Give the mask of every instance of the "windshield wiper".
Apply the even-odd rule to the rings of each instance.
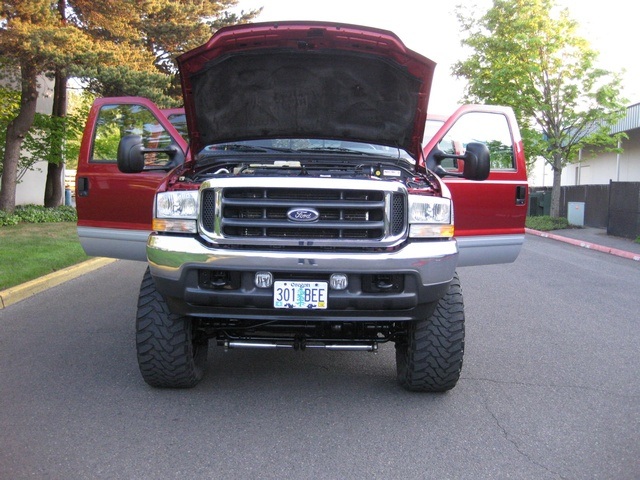
[[[369,153],[365,151],[355,149],[351,149],[342,147],[312,147],[310,148],[296,149],[297,152],[308,153],[326,152],[333,153],[344,153],[360,155],[366,155],[377,154],[374,152]]]
[[[226,144],[218,146],[210,146],[206,148],[202,153],[207,154],[215,154],[229,152],[229,151],[236,152],[247,152],[264,153],[269,151],[269,149],[261,147],[248,145],[244,144]]]
[[[229,144],[211,145],[205,148],[201,153],[205,155],[212,154],[210,155],[222,154],[229,152],[254,153],[268,153],[270,152],[287,153],[295,152],[297,150],[289,148],[253,145],[242,143],[235,143],[233,144]]]

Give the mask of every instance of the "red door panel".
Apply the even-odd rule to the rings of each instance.
[[[466,105],[458,109],[441,127],[427,143],[424,150],[426,159],[436,149],[453,154],[462,154],[468,142],[481,142],[488,146],[491,157],[491,169],[488,179],[479,182],[446,175],[442,179],[450,190],[454,206],[455,235],[460,249],[460,265],[473,265],[511,262],[517,257],[524,239],[524,228],[527,209],[527,178],[525,160],[520,133],[512,110],[507,107]],[[443,163],[444,168],[454,174],[462,172],[462,161],[456,162],[450,159],[448,164]]]
[[[146,260],[145,249],[146,239],[151,229],[153,202],[157,188],[167,175],[169,170],[182,160],[186,151],[186,142],[163,113],[149,100],[137,97],[101,98],[94,102],[85,129],[79,158],[76,182],[76,200],[78,215],[78,233],[83,246],[89,255]],[[120,138],[125,134],[141,134],[146,147],[156,148],[171,145],[177,146],[183,154],[177,158],[159,155],[150,159],[149,169],[137,174],[126,174],[119,171],[117,164],[117,149]]]

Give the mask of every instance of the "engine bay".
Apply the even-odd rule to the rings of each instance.
[[[300,160],[299,154],[296,160],[283,160],[282,156],[270,158],[262,158],[252,161],[245,158],[239,159],[235,156],[227,160],[218,159],[210,164],[200,164],[180,173],[176,183],[183,184],[187,183],[198,184],[210,179],[249,176],[253,177],[278,178],[304,177],[376,180],[401,182],[410,190],[416,189],[436,192],[440,191],[438,179],[429,171],[422,173],[415,173],[413,165],[403,165],[407,162],[385,161],[364,161],[360,156],[355,163],[353,158],[343,159],[332,155],[328,158],[311,157]]]

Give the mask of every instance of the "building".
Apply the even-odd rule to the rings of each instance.
[[[579,161],[564,168],[561,181],[563,186],[586,185],[604,185],[612,182],[640,182],[640,102],[628,107],[625,117],[618,122],[612,129],[611,134],[625,132],[629,138],[621,141],[623,152],[619,154],[610,152],[581,152],[581,157]],[[551,186],[553,182],[552,170],[549,164],[543,160],[538,160],[529,176],[530,185],[536,187]]]

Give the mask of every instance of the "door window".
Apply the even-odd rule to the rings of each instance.
[[[516,167],[511,134],[507,118],[503,115],[498,113],[478,112],[469,112],[460,117],[438,144],[438,148],[445,154],[460,155],[464,154],[467,144],[474,142],[485,144],[489,148],[492,171],[509,169],[513,170]],[[457,160],[447,159],[441,163],[444,168],[452,170],[458,170]]]
[[[92,155],[90,161],[98,163],[116,163],[118,147],[121,138],[126,135],[141,135],[144,149],[160,149],[168,147],[172,142],[172,138],[159,122],[153,113],[143,106],[132,104],[123,104],[121,105],[106,105],[100,108],[96,124]],[[161,152],[145,153],[145,166],[161,167],[170,163],[171,159],[167,153]]]

